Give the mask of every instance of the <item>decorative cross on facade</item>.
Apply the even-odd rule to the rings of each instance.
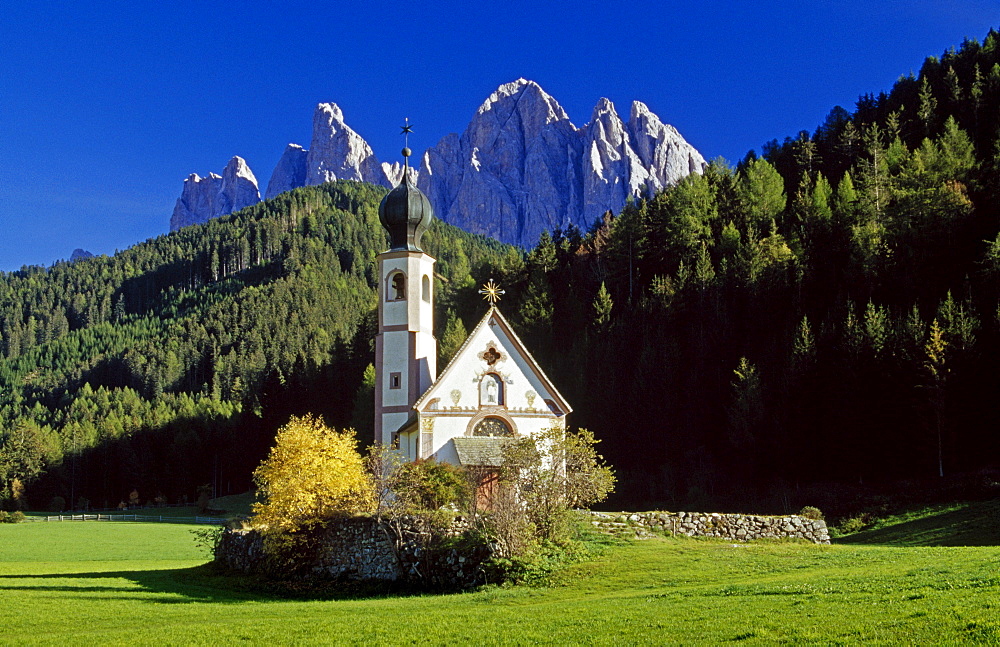
[[[488,301],[494,306],[500,299],[501,295],[505,294],[505,291],[501,289],[499,285],[494,282],[492,278],[479,291],[480,294],[484,295],[484,299]]]

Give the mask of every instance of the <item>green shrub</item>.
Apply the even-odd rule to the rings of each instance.
[[[837,527],[840,533],[845,534],[849,534],[861,531],[869,524],[869,514],[862,514],[860,515],[846,518],[841,520]]]
[[[25,515],[20,511],[9,512],[0,510],[0,523],[22,523],[25,519]]]
[[[437,510],[445,506],[458,504],[467,498],[468,482],[461,468],[445,463],[440,463],[432,460],[420,460],[404,464],[400,467],[399,482],[396,493],[405,499],[409,508],[417,510]]]
[[[582,542],[572,540],[563,542],[542,541],[531,551],[509,557],[502,557],[495,555],[482,565],[488,583],[511,584],[548,585],[553,573],[570,564],[581,561],[589,555],[588,550]]]
[[[824,516],[819,508],[812,506],[806,506],[801,509],[798,515],[808,519],[815,520],[823,520]]]
[[[198,529],[190,531],[194,537],[195,544],[202,550],[205,551],[210,558],[214,559],[216,550],[224,532],[224,528],[220,526],[213,526],[213,527]]]

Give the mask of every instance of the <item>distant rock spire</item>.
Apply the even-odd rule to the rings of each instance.
[[[243,158],[235,155],[226,166],[221,176],[211,172],[205,179],[193,173],[185,180],[181,197],[177,200],[170,223],[171,230],[176,230],[189,225],[205,222],[209,219],[228,214],[259,202],[260,196],[256,178]]]
[[[284,152],[270,178],[265,195],[266,200],[272,198],[286,191],[306,185],[307,173],[307,165],[308,151],[298,144],[289,143]]]
[[[312,185],[342,179],[387,184],[385,175],[371,148],[366,141],[345,123],[342,110],[334,103],[319,103],[314,113],[312,142],[307,155],[306,185]]]

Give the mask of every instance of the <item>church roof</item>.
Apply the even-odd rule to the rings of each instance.
[[[493,437],[456,437],[452,438],[461,466],[486,466],[499,467],[502,463],[504,446],[512,442],[513,438]]]
[[[420,410],[436,390],[439,385],[443,383],[456,366],[459,360],[469,349],[470,344],[480,330],[489,323],[492,319],[514,346],[513,350],[523,359],[527,366],[548,393],[551,399],[563,414],[572,413],[572,408],[555,387],[516,334],[510,324],[496,306],[491,306],[484,316],[473,329],[445,368],[438,376],[434,383],[413,405],[414,409]]]

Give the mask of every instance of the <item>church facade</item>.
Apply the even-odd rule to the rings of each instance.
[[[378,331],[376,338],[375,442],[398,446],[408,460],[431,459],[466,466],[498,466],[502,443],[507,439],[533,435],[546,428],[563,427],[570,407],[535,361],[495,304],[499,293],[495,285],[484,291],[491,305],[439,376],[436,368],[437,342],[433,335],[434,259],[420,248],[420,238],[434,216],[428,199],[413,183],[406,166],[400,184],[385,197],[379,207],[380,220],[390,235],[390,249],[377,256],[379,278]]]

